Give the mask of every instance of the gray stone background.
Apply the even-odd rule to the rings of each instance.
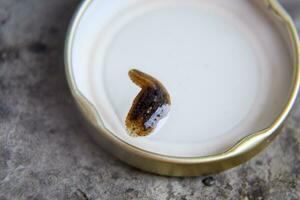
[[[299,100],[282,133],[275,142],[259,155],[247,163],[234,169],[209,177],[187,178],[170,178],[157,176],[138,171],[124,164],[102,151],[90,138],[74,105],[65,79],[63,59],[63,47],[67,26],[74,10],[80,0],[0,0],[0,200],[59,200],[63,199],[88,200],[149,199],[183,200],[200,199],[242,199],[246,200],[279,199],[300,199],[300,102]],[[282,1],[300,28],[300,0],[286,0]]]

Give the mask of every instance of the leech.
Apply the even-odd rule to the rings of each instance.
[[[164,86],[158,80],[151,76],[138,70],[133,69],[129,71],[129,77],[135,84],[141,88],[141,90],[135,98],[133,102],[130,110],[127,116],[125,123],[127,130],[131,136],[146,136],[150,134],[155,130],[162,119],[166,118],[169,112],[171,103],[170,96],[168,92]]]

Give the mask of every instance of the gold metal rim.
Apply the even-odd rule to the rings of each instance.
[[[68,83],[72,94],[79,108],[87,120],[97,132],[98,137],[102,137],[100,143],[107,149],[120,159],[129,164],[141,169],[158,174],[174,176],[193,176],[215,172],[227,169],[235,166],[251,158],[264,148],[277,134],[281,126],[287,117],[295,102],[299,90],[300,80],[300,57],[299,53],[300,45],[296,28],[291,18],[276,0],[265,0],[264,4],[278,15],[290,33],[291,41],[295,47],[294,51],[295,57],[294,75],[291,94],[285,107],[281,113],[270,127],[258,132],[252,134],[239,141],[235,145],[225,152],[211,156],[193,157],[177,157],[161,155],[147,151],[131,145],[120,139],[105,128],[95,108],[82,94],[79,90],[75,82],[72,69],[72,60],[71,58],[74,38],[77,28],[82,16],[93,1],[94,0],[84,0],[81,4],[76,12],[69,29],[67,36],[65,47],[65,67]],[[118,150],[113,150],[108,145],[113,145]],[[121,153],[123,155],[117,155]]]

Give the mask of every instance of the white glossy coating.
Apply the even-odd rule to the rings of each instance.
[[[77,85],[82,93],[94,104],[101,116],[107,128],[114,134],[131,144],[150,151],[166,155],[179,156],[200,156],[214,154],[225,150],[247,135],[260,130],[270,125],[280,112],[288,98],[292,69],[287,45],[279,32],[270,19],[250,0],[233,0],[229,2],[224,0],[116,0],[94,0],[82,19],[75,37],[72,57],[74,74]],[[157,134],[142,138],[134,138],[127,135],[124,121],[132,102],[140,89],[129,80],[128,71],[133,67],[152,75],[163,83],[169,91],[172,101],[171,111],[168,120]]]

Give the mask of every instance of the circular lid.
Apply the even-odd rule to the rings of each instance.
[[[174,0],[158,1],[136,0],[116,1],[94,0],[84,4],[73,24],[67,50],[68,56],[68,67],[71,77],[71,86],[76,88],[96,111],[101,119],[101,127],[124,143],[142,150],[163,156],[187,158],[214,155],[224,152],[244,138],[272,126],[294,97],[291,92],[293,76],[293,53],[284,35],[272,17],[261,8],[262,2],[233,0],[230,4],[215,0]],[[168,91],[172,102],[168,119],[156,132],[145,137],[133,137],[126,131],[125,120],[133,101],[141,89],[131,82],[128,73],[133,67],[150,75],[161,82]]]

